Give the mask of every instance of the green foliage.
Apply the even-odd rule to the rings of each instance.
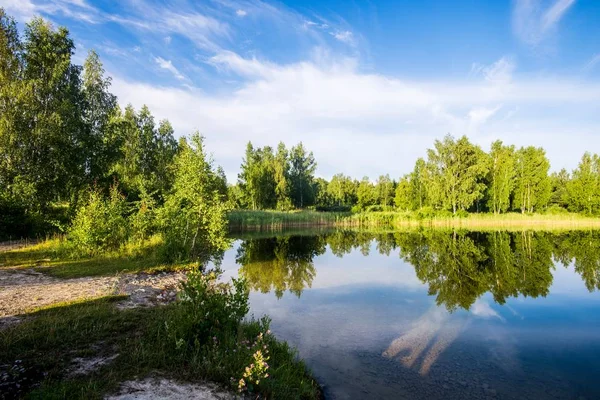
[[[291,200],[293,205],[298,208],[309,206],[314,204],[315,196],[313,184],[315,171],[317,165],[312,152],[307,153],[301,141],[297,146],[293,147],[290,152],[290,168]]]
[[[191,345],[200,338],[216,337],[220,339],[226,334],[235,334],[242,319],[247,313],[249,309],[248,301],[249,293],[244,278],[237,279],[233,278],[231,283],[220,283],[219,279],[222,274],[221,269],[215,269],[207,273],[197,270],[189,273],[186,281],[182,283],[182,290],[180,294],[180,298],[186,308],[185,321],[178,321],[178,325],[173,342],[183,338]]]
[[[136,241],[144,241],[158,230],[158,226],[157,213],[158,213],[156,200],[143,189],[140,194],[140,199],[135,203],[135,210],[129,217],[129,224],[131,228],[131,238]]]
[[[171,262],[182,260],[198,260],[203,262],[212,258],[217,253],[228,247],[229,242],[225,237],[227,230],[227,223],[226,214],[228,206],[220,190],[222,186],[222,180],[213,167],[212,162],[205,154],[203,138],[196,132],[191,138],[190,143],[185,140],[181,141],[174,165],[174,182],[172,192],[167,196],[164,207],[160,211],[160,226],[164,234],[164,259]]]
[[[121,310],[115,307],[115,302],[123,300],[123,296],[113,296],[91,301],[57,305],[35,313],[24,322],[2,331],[0,338],[0,364],[11,364],[16,360],[21,360],[21,364],[34,378],[30,384],[21,386],[18,391],[29,398],[101,399],[117,389],[121,382],[156,373],[180,381],[202,382],[209,380],[237,391],[239,380],[254,361],[261,360],[269,364],[251,368],[254,381],[247,391],[252,397],[294,399],[319,399],[319,388],[304,364],[297,359],[297,353],[283,342],[279,342],[270,332],[268,319],[240,322],[234,332],[220,331],[220,336],[200,336],[188,326],[193,311],[190,303],[178,302],[167,306]],[[65,373],[71,365],[72,357],[105,356],[108,352],[119,356],[108,365],[100,366],[94,373],[81,377]],[[257,385],[256,375],[263,375]]]
[[[407,211],[411,210],[413,205],[412,186],[410,181],[408,177],[403,177],[400,181],[397,186],[395,192],[394,202],[397,208],[402,210]]]
[[[68,231],[68,236],[77,255],[92,256],[108,250],[115,250],[128,240],[129,232],[129,225],[125,216],[126,208],[125,200],[115,185],[110,188],[110,195],[107,200],[98,189],[89,190],[87,201],[78,210],[71,226]]]
[[[316,274],[313,258],[325,252],[325,243],[317,236],[293,236],[263,239],[252,239],[244,241],[237,250],[236,261],[241,265],[240,272],[241,276],[245,277],[250,288],[266,293],[273,290],[278,298],[282,297],[285,291],[287,290],[299,297],[305,287],[310,287]]]
[[[378,204],[384,208],[384,209],[388,207],[393,205],[394,200],[395,190],[396,183],[392,181],[388,175],[383,175],[378,178],[375,188]]]
[[[439,208],[449,210],[455,214],[459,210],[467,211],[475,201],[482,198],[485,187],[482,180],[488,170],[485,160],[483,151],[478,147],[471,144],[465,136],[457,140],[448,134],[443,141],[435,140],[434,149],[428,150],[427,170],[430,176],[430,194],[431,202]]]
[[[137,113],[129,106],[123,114],[118,106],[116,97],[109,92],[111,79],[105,77],[101,61],[95,51],[90,51],[83,67],[73,64],[74,43],[65,27],[56,28],[42,18],[35,18],[25,26],[21,37],[14,21],[0,7],[0,155],[0,219],[6,222],[6,232],[0,232],[1,236],[45,234],[64,225],[62,219],[51,216],[54,203],[69,202],[71,217],[79,209],[80,195],[90,185],[106,191],[116,178],[128,199],[137,200],[142,191],[153,193],[159,203],[172,184],[170,168],[177,146],[173,136],[173,130],[168,121],[161,121],[157,130],[150,112],[145,106]],[[11,220],[18,215],[21,222],[16,223]]]
[[[327,200],[316,203],[326,205],[349,206],[355,204],[357,200],[357,182],[354,181],[349,177],[342,174],[336,174],[326,186]]]
[[[578,212],[582,212],[588,214],[597,214],[600,210],[600,157],[595,154],[585,153],[577,168],[573,172],[571,180],[566,183],[566,189],[564,195],[571,211]]]
[[[373,205],[377,202],[377,198],[375,190],[375,186],[370,182],[369,178],[365,176],[360,182],[357,189],[357,206],[359,210],[364,210],[368,207]]]
[[[536,148],[531,146],[519,149],[516,153],[516,160],[515,164],[516,172],[516,183],[513,198],[513,209],[520,209],[522,213],[526,212],[531,213],[542,210],[548,205],[551,197],[551,182],[548,173],[550,166],[549,162],[545,155],[545,151],[541,148]]]
[[[489,157],[489,169],[487,177],[488,184],[486,192],[488,209],[497,214],[508,210],[510,206],[510,197],[514,187],[515,167],[514,152],[515,154],[514,146],[504,146],[501,141],[495,141],[492,145]]]

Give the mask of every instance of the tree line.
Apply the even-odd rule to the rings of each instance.
[[[110,90],[111,83],[97,54],[90,50],[82,67],[73,63],[74,43],[65,27],[56,28],[41,18],[35,18],[19,33],[16,22],[0,7],[0,237],[18,237],[38,235],[58,230],[68,233],[68,248],[80,255],[90,255],[118,249],[127,242],[142,242],[154,234],[160,237],[162,257],[168,261],[207,258],[215,251],[226,247],[227,186],[223,169],[214,166],[204,147],[203,138],[198,133],[176,140],[169,120],[156,121],[147,106],[137,110],[131,105],[122,108]]]
[[[396,181],[390,178],[389,174],[379,176],[374,182],[367,177],[357,180],[343,174],[336,174],[329,181],[315,177],[316,164],[312,151],[308,155],[301,142],[288,153],[284,143],[280,143],[275,154],[270,146],[255,149],[249,142],[237,184],[229,189],[235,208],[288,210],[294,208],[314,207],[319,210],[352,210],[356,211],[383,210],[449,212],[455,215],[470,212],[487,212],[498,214],[512,211],[526,213],[567,210],[591,215],[600,213],[600,157],[595,154],[585,153],[576,169],[570,173],[565,170],[550,173],[550,163],[543,148],[530,146],[520,148],[497,141],[493,142],[488,153],[464,136],[458,139],[448,135],[441,140],[436,140],[432,149],[427,149],[427,157],[417,159],[413,170]]]
[[[15,21],[0,8],[0,236],[29,236],[69,228],[79,209],[89,201],[91,190],[99,191],[107,201],[113,185],[126,201],[129,215],[141,204],[161,208],[181,185],[176,185],[178,171],[190,178],[210,172],[210,178],[204,177],[195,183],[209,182],[228,208],[261,210],[266,209],[286,210],[312,208],[319,210],[387,210],[449,212],[453,213],[518,211],[528,213],[552,209],[594,214],[600,213],[600,157],[586,153],[577,168],[569,174],[566,170],[549,174],[550,164],[542,148],[528,147],[517,149],[497,141],[487,153],[464,137],[455,140],[451,135],[436,141],[425,157],[418,159],[412,172],[396,180],[385,174],[372,181],[367,176],[359,180],[338,173],[328,180],[315,176],[317,165],[314,155],[301,142],[290,148],[280,142],[276,149],[269,146],[255,147],[248,143],[236,184],[228,185],[222,168],[213,166],[199,136],[190,143],[189,138],[175,139],[175,132],[168,120],[156,121],[148,107],[120,106],[115,95],[110,92],[111,78],[107,77],[98,55],[91,50],[82,66],[72,63],[75,46],[66,27],[56,28],[41,18],[32,19],[20,35]],[[197,170],[185,172],[176,160],[180,154],[190,149],[210,167],[196,166]]]

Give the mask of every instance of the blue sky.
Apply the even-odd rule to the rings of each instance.
[[[122,104],[148,105],[158,119],[169,118],[180,136],[198,130],[207,137],[207,146],[230,179],[235,179],[246,142],[275,146],[280,139],[290,145],[302,140],[315,154],[319,165],[318,174],[327,178],[340,171],[358,178],[388,173],[395,179],[406,173],[433,142],[447,133],[466,136],[486,149],[495,138],[512,144],[544,146],[554,169],[574,168],[584,151],[600,152],[600,21],[600,1],[592,0],[441,1],[316,1],[264,2],[252,0],[161,1],[143,0],[103,1],[81,0],[0,0],[0,4],[22,24],[37,14],[68,27],[77,45],[76,62],[81,63],[89,50],[96,48],[113,80],[113,89]]]

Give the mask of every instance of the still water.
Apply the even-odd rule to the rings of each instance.
[[[379,234],[345,231],[240,238],[224,256],[223,267],[227,275],[244,275],[252,288],[251,311],[257,318],[267,313],[272,319],[271,329],[277,337],[294,345],[324,388],[326,398],[338,399],[600,399],[600,232],[588,231],[559,233],[531,232],[495,232],[489,233],[438,231],[402,232]]]

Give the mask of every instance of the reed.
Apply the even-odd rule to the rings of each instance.
[[[445,228],[483,230],[511,230],[515,229],[546,230],[600,229],[600,218],[571,213],[555,214],[522,214],[518,213],[494,214],[470,214],[463,216],[453,216],[445,214],[428,216],[424,217],[418,213],[410,212],[387,211],[381,212],[341,213],[306,211],[285,212],[271,211],[235,211],[229,214],[229,226],[230,232],[267,231],[280,231],[292,228],[323,227],[368,228],[385,228],[390,229],[420,227],[429,228]]]

